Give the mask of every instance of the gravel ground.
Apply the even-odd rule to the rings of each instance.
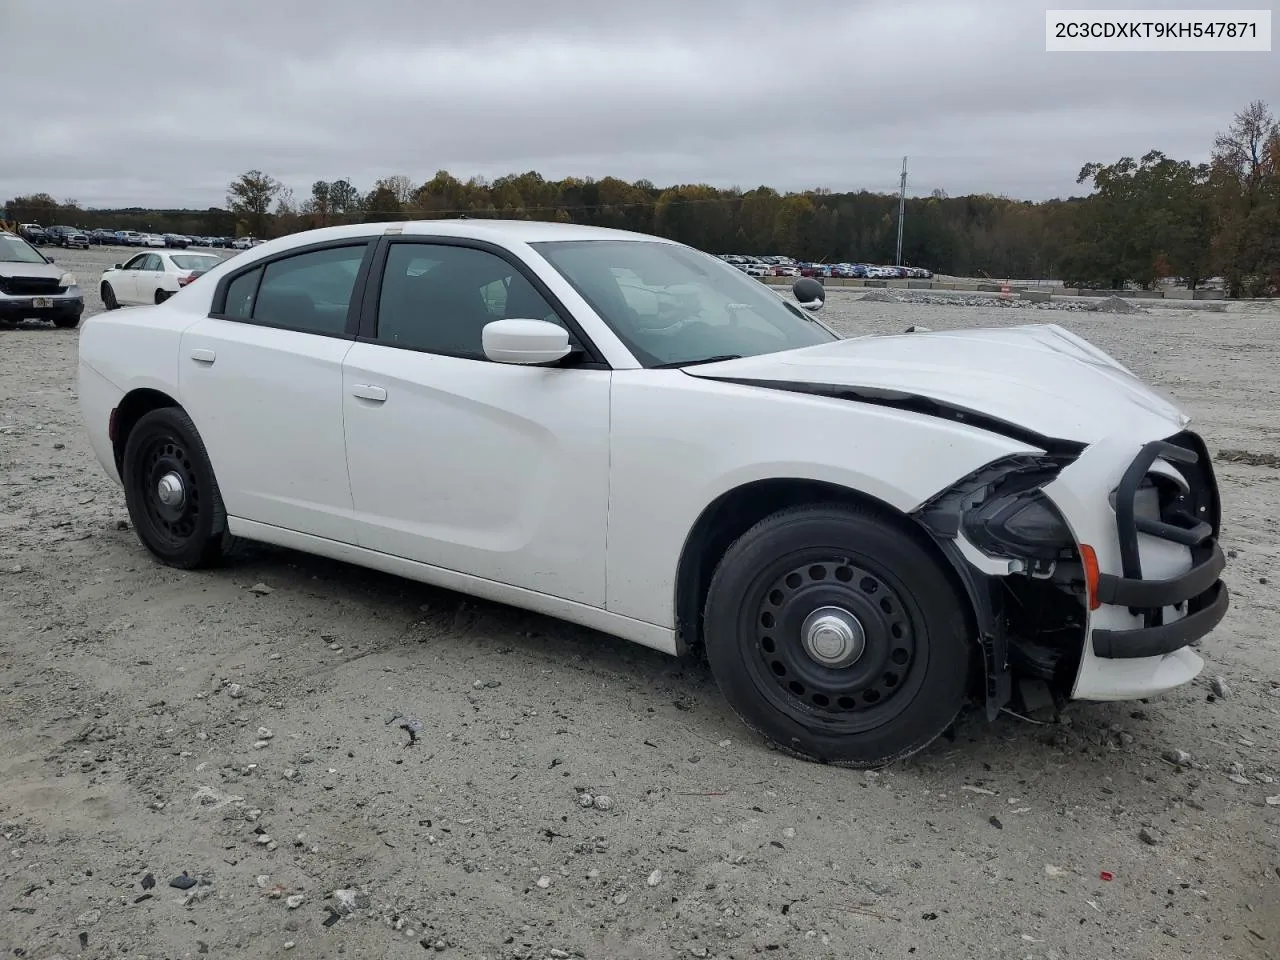
[[[1073,705],[1058,724],[967,718],[923,755],[880,773],[856,773],[789,760],[769,750],[731,716],[706,668],[545,618],[293,552],[262,548],[220,572],[182,573],[156,565],[134,539],[120,491],[103,477],[80,430],[74,392],[76,333],[32,325],[0,333],[0,716],[8,731],[0,751],[0,950],[12,957],[282,957],[455,957],[518,958],[817,957],[1280,957],[1280,804],[1280,670],[1275,503],[1280,502],[1279,313],[1256,306],[1219,313],[1161,310],[1125,316],[860,300],[834,291],[825,314],[850,334],[1055,320],[1086,336],[1186,402],[1213,448],[1235,451],[1220,463],[1233,611],[1203,649],[1210,663],[1200,682],[1146,703]],[[98,271],[122,251],[55,252],[83,281],[94,313]],[[422,722],[412,750],[402,716]]]

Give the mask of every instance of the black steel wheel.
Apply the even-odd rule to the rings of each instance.
[[[952,722],[965,701],[970,656],[967,602],[917,535],[897,519],[845,505],[822,505],[787,509],[764,519],[730,546],[717,569],[708,594],[703,624],[708,656],[720,687],[743,720],[783,749],[803,758],[859,766],[878,766],[922,750]]]
[[[123,483],[132,523],[144,545],[165,564],[188,569],[216,563],[231,546],[223,504],[206,450],[190,417],[178,407],[167,407],[149,412],[139,419],[128,436],[123,459]]]

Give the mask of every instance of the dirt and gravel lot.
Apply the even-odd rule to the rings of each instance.
[[[1219,313],[1169,309],[1124,315],[863,301],[834,292],[826,313],[849,333],[1055,320],[1091,339],[1185,401],[1214,449],[1240,451],[1220,462],[1233,610],[1203,650],[1210,664],[1200,682],[1147,703],[1073,705],[1059,724],[967,718],[925,754],[881,773],[859,773],[796,762],[769,750],[731,716],[706,669],[552,620],[297,553],[261,548],[219,572],[182,573],[156,565],[134,538],[120,491],[102,475],[80,430],[75,394],[76,332],[31,326],[0,333],[0,811],[0,950],[21,958],[489,957],[783,957],[1280,958],[1280,804],[1280,676],[1277,506],[1280,502],[1280,311],[1259,306]],[[60,252],[57,260],[80,273],[95,313],[97,272],[120,251]],[[405,713],[423,721],[417,747],[392,719]],[[1161,758],[1174,749],[1190,754],[1188,766]],[[1210,695],[1213,676],[1225,678],[1226,697]],[[583,792],[610,799],[584,808]]]

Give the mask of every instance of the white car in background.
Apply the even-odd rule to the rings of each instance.
[[[163,237],[150,233],[143,233],[138,236],[139,245],[146,247],[157,247],[162,248],[166,247],[166,243]]]
[[[160,304],[199,276],[219,265],[223,259],[215,255],[183,251],[139,253],[126,262],[104,272],[101,277],[99,292],[106,309],[113,310],[120,306]]]
[[[1193,647],[1227,612],[1217,486],[1207,450],[1185,413],[1095,346],[1054,324],[845,339],[815,316],[826,292],[812,277],[795,280],[792,301],[712,256],[659,237],[559,223],[465,219],[338,226],[281,237],[226,261],[160,305],[91,316],[79,337],[79,398],[87,435],[104,470],[121,483],[138,538],[164,564],[191,569],[224,559],[237,537],[283,545],[563,618],[673,654],[704,651],[722,692],[745,722],[788,753],[823,761],[874,767],[917,752],[947,728],[970,697],[993,717],[1027,683],[1065,697],[1098,700],[1142,699],[1192,681],[1204,665]]]

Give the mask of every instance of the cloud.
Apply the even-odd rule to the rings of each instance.
[[[1273,54],[1052,54],[1044,52],[1044,7],[1021,0],[873,0],[863,3],[816,0],[793,9],[760,0],[694,3],[659,0],[617,8],[582,0],[434,2],[423,0],[227,0],[190,7],[123,0],[15,0],[0,13],[0,34],[11,38],[0,167],[0,198],[42,190],[89,205],[220,205],[228,182],[246,169],[262,168],[303,194],[313,180],[349,177],[363,189],[379,176],[401,173],[422,181],[442,167],[463,178],[536,170],[548,177],[611,175],[660,183],[708,182],[720,186],[896,190],[902,155],[909,155],[911,191],[987,192],[1034,199],[1072,194],[1080,166],[1158,148],[1181,159],[1204,160],[1215,133],[1251,100],[1276,91],[1277,60]]]

